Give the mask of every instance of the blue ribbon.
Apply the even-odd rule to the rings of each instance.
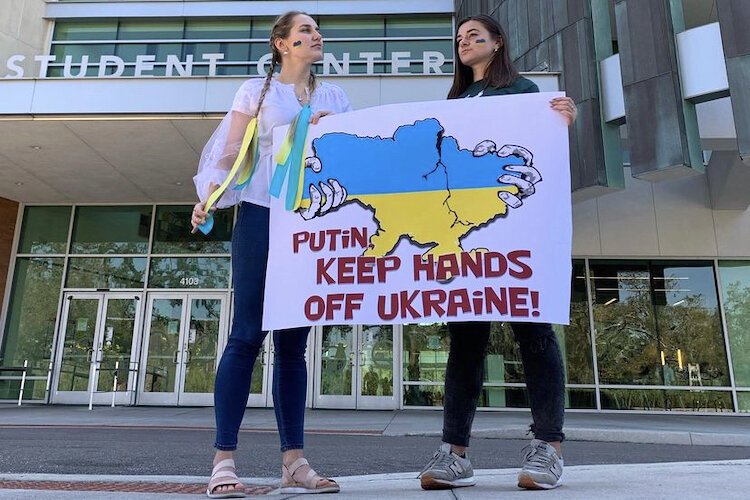
[[[305,105],[297,116],[295,129],[290,131],[293,135],[292,144],[290,153],[283,164],[277,164],[271,184],[270,189],[270,194],[276,198],[280,197],[282,188],[288,172],[289,174],[289,179],[285,206],[287,210],[293,210],[299,187],[300,176],[304,167],[302,163],[305,150],[307,135],[309,127],[309,122],[312,112],[309,105]]]

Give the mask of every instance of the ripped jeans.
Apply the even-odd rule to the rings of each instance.
[[[565,382],[560,347],[550,324],[512,323],[511,326],[516,340],[519,344],[533,420],[531,431],[537,439],[549,442],[563,440]],[[443,442],[468,447],[472,425],[483,383],[486,353],[491,327],[489,322],[448,323],[450,338],[450,349],[446,373],[443,436]]]

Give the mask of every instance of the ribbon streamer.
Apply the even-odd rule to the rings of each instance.
[[[307,140],[310,119],[312,112],[309,105],[305,105],[290,126],[285,140],[275,158],[277,164],[270,188],[270,194],[276,198],[280,197],[283,185],[289,173],[285,207],[289,211],[298,209],[301,203],[304,167],[304,154],[308,147]]]
[[[254,167],[257,162],[257,118],[252,118],[248,124],[236,159],[227,176],[223,183],[213,192],[209,195],[205,205],[204,211],[208,213],[204,223],[198,226],[199,231],[206,235],[211,231],[214,225],[213,215],[210,211],[232,182],[235,177],[240,172],[240,177],[237,182],[242,182],[243,187],[248,183],[254,171]],[[253,143],[255,144],[252,164],[247,160],[248,151]]]

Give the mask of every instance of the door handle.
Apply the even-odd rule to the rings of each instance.
[[[93,348],[91,348],[87,350],[87,358],[86,358],[88,363],[91,363],[93,358]]]
[[[178,363],[177,359],[179,354],[179,350],[177,350],[174,352],[173,359],[173,363],[177,364]]]
[[[184,363],[186,364],[190,362],[191,356],[191,351],[188,349],[186,349],[185,352],[185,358]]]

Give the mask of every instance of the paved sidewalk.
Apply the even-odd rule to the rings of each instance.
[[[574,466],[565,468],[563,487],[545,492],[530,492],[518,489],[515,484],[517,469],[476,470],[477,486],[446,491],[421,491],[415,472],[395,474],[336,478],[343,489],[340,494],[325,498],[362,500],[369,499],[468,499],[523,498],[527,500],[532,496],[542,496],[546,499],[672,499],[678,496],[681,500],[714,498],[731,499],[745,499],[750,488],[750,460],[729,461],[617,465]],[[112,483],[151,484],[154,491],[160,482],[201,488],[205,478],[198,477],[108,476],[93,477],[89,476],[0,475],[0,499],[38,499],[83,500],[104,498],[117,500],[206,498],[202,492],[189,493],[157,493],[153,491],[140,493],[107,491],[104,487],[94,492],[87,487],[96,480],[101,484]],[[43,489],[26,489],[34,485],[43,485],[47,481],[74,483],[69,491]],[[267,479],[245,478],[246,485],[260,485],[253,494],[266,494],[268,489]],[[22,480],[25,484],[25,489],[4,489],[7,482]],[[276,498],[292,498],[278,494]]]
[[[660,444],[743,446],[750,446],[750,416],[726,415],[642,414],[566,412],[565,432],[568,440],[622,442]],[[9,406],[0,406],[0,427],[69,426],[214,429],[213,408],[155,407],[96,407],[91,411],[81,406]],[[315,409],[306,411],[306,433],[356,433],[376,435],[440,435],[442,427],[442,411],[428,410],[369,411]],[[472,436],[514,439],[525,439],[531,417],[528,411],[486,411],[476,413]],[[273,410],[268,408],[251,408],[246,411],[241,430],[276,432],[276,425]]]

